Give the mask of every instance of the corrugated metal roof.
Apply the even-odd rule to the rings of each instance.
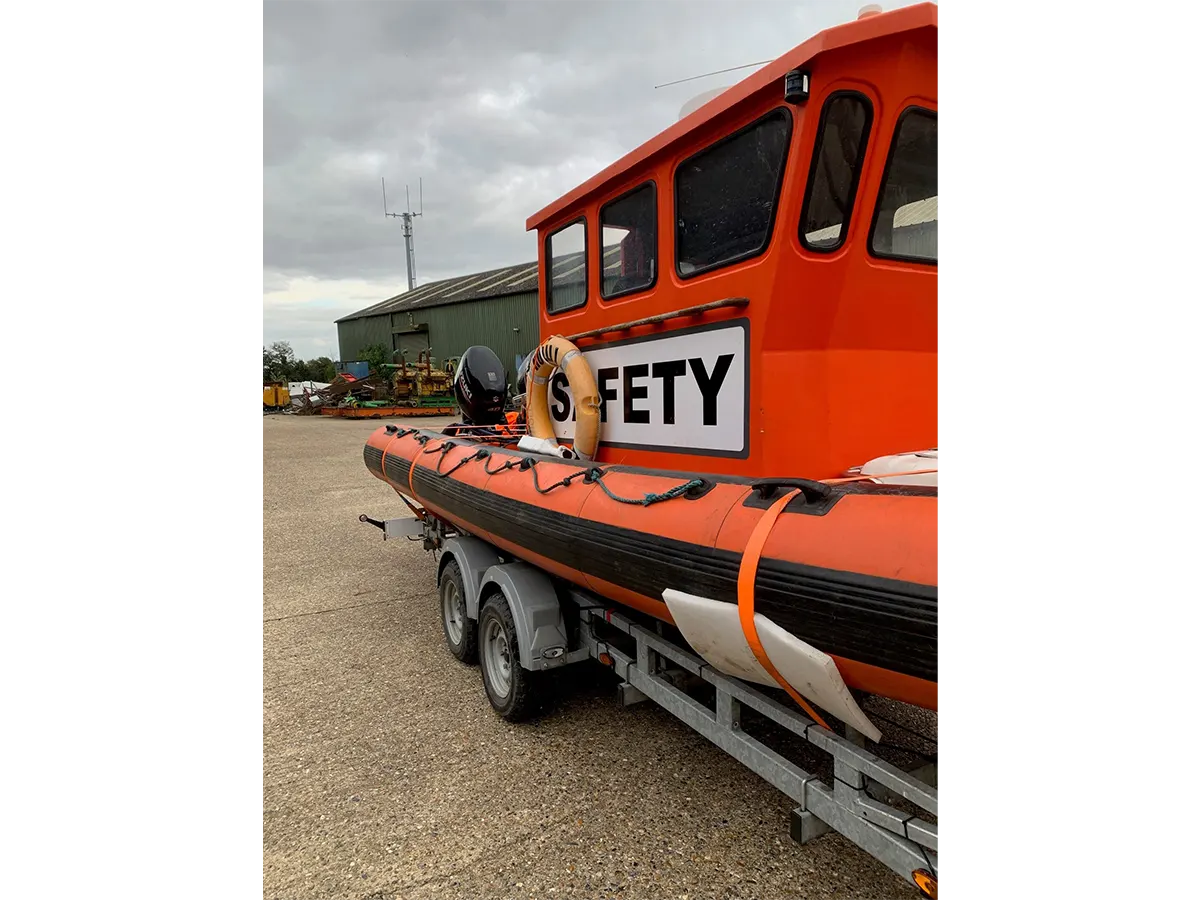
[[[503,296],[538,289],[538,263],[534,261],[425,284],[338,319],[338,322],[430,307]],[[555,259],[555,274],[560,275],[581,266],[583,253],[578,252]],[[615,245],[605,249],[606,271],[615,275],[620,263],[619,246]]]
[[[400,311],[406,311],[521,292],[537,288],[537,263],[527,263],[520,264],[428,283],[338,319],[339,322]]]

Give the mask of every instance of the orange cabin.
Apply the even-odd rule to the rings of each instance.
[[[539,235],[541,339],[560,333],[574,341],[590,362],[604,403],[600,462],[752,476],[835,477],[878,456],[937,447],[937,7],[923,4],[864,18],[824,31],[699,108],[526,221]],[[564,438],[570,435],[571,397],[560,372],[550,389],[551,413]]]

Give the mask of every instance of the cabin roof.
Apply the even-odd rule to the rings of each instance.
[[[773,82],[780,82],[788,71],[806,64],[820,54],[854,44],[925,27],[937,27],[938,9],[934,3],[921,3],[846,23],[824,30],[723,92],[560,198],[528,218],[526,224],[527,231],[539,228],[627,171],[665,149]]]

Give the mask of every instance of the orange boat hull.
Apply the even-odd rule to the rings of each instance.
[[[603,484],[588,477],[590,464],[533,457],[425,431],[384,426],[371,435],[363,452],[368,470],[442,519],[582,588],[670,623],[672,618],[661,596],[666,587],[736,604],[737,569],[750,534],[769,504],[751,478],[664,472],[620,466],[601,467]],[[826,498],[795,498],[779,516],[763,548],[755,586],[755,610],[832,657],[848,686],[932,709],[937,709],[937,489],[905,485],[846,484],[830,487]],[[695,478],[702,483],[683,494],[645,506],[638,502],[647,495],[661,495]],[[635,502],[618,502],[609,493]]]

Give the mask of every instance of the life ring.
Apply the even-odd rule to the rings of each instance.
[[[555,369],[562,369],[566,376],[574,399],[576,416],[573,447],[576,455],[585,460],[594,460],[599,444],[599,408],[600,400],[593,373],[580,351],[569,341],[558,335],[546,339],[533,353],[526,387],[529,434],[537,438],[556,440],[549,410],[547,391],[549,379]]]

